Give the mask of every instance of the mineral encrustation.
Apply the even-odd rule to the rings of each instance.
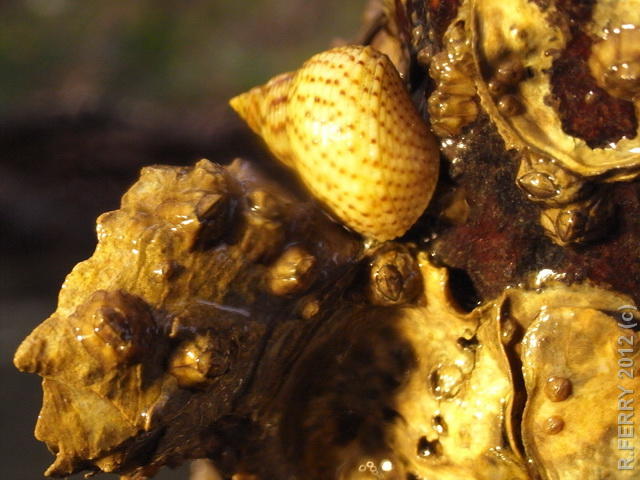
[[[148,167],[123,199],[121,209],[99,217],[97,252],[74,269],[63,286],[57,311],[26,339],[15,356],[18,368],[43,376],[44,403],[35,433],[57,456],[47,473],[59,477],[83,470],[113,472],[144,479],[163,465],[174,465],[189,458],[210,457],[225,474],[248,473],[264,478],[523,478],[600,478],[603,472],[616,473],[612,458],[618,389],[616,342],[622,337],[614,315],[622,305],[632,312],[632,299],[588,284],[567,287],[549,272],[541,272],[526,286],[510,290],[468,313],[454,301],[446,268],[437,267],[411,244],[389,243],[364,249],[355,236],[340,229],[309,203],[305,204],[262,178],[241,160],[225,168],[203,160],[192,168]],[[638,334],[624,330],[630,363],[638,360]],[[624,380],[627,390],[640,388],[637,378]],[[552,378],[561,386],[548,387]]]

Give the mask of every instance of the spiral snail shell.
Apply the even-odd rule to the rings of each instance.
[[[370,47],[356,46],[343,46],[313,56],[298,71],[279,75],[268,82],[232,99],[230,104],[255,132],[262,136],[267,145],[279,160],[296,171],[311,193],[347,226],[367,237],[382,241],[400,236],[412,226],[427,206],[437,183],[439,164],[439,153],[437,143],[415,108],[399,75],[387,56]]]

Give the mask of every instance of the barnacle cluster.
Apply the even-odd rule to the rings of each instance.
[[[435,55],[430,63],[429,74],[434,81],[436,86],[428,99],[428,108],[431,126],[434,132],[441,137],[447,137],[460,134],[463,127],[474,121],[478,114],[478,107],[476,99],[476,88],[472,76],[475,68],[470,48],[470,43],[464,31],[464,23],[458,22],[452,25],[444,35],[444,49]]]
[[[266,188],[249,166],[238,162],[225,169],[203,160],[191,169],[168,167],[145,169],[141,179],[124,197],[122,208],[99,219],[99,244],[94,257],[78,265],[66,281],[58,310],[26,339],[16,354],[16,366],[44,377],[45,401],[35,434],[58,455],[48,474],[65,476],[81,469],[116,471],[141,480],[175,459],[210,455],[228,473],[252,474],[260,478],[478,478],[531,479],[534,472],[554,478],[599,478],[617,473],[612,458],[615,433],[609,426],[616,413],[616,350],[609,347],[618,327],[612,313],[622,305],[633,310],[633,299],[588,284],[566,286],[547,271],[466,313],[453,299],[447,268],[433,266],[427,255],[409,244],[389,243],[362,251],[357,241],[321,216],[309,223],[311,205],[296,213],[291,197],[274,186]],[[232,209],[238,231],[225,239],[205,224],[227,218]],[[204,199],[211,195],[226,202],[214,217],[197,216]],[[639,334],[629,331],[631,358],[640,361]],[[527,396],[525,405],[517,382],[518,368],[523,368]],[[233,450],[231,465],[221,460],[219,444]],[[637,377],[624,382],[626,389],[640,388]],[[248,414],[253,426],[233,423]],[[276,233],[287,228],[290,246]]]
[[[640,145],[640,138],[634,134],[632,138],[622,138],[610,145],[593,148],[582,139],[566,133],[563,129],[560,117],[548,99],[553,97],[550,73],[553,67],[554,57],[560,54],[571,39],[569,32],[562,25],[553,22],[556,7],[552,4],[539,5],[528,1],[505,2],[477,0],[470,3],[470,32],[474,48],[474,54],[481,77],[477,87],[484,107],[488,111],[508,146],[521,150],[527,148],[536,150],[554,159],[562,166],[582,176],[589,177],[599,176],[611,180],[628,180],[638,174],[640,162],[637,149]],[[516,58],[529,73],[521,78],[517,88],[518,96],[525,109],[518,115],[504,115],[498,110],[497,103],[489,87],[505,58]],[[632,24],[640,24],[640,19],[633,20],[637,13],[626,21]],[[609,4],[612,16],[618,7]]]

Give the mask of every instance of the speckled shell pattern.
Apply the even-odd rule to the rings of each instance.
[[[356,46],[342,46],[313,56],[296,72],[279,75],[263,86],[255,88],[231,100],[231,105],[264,140],[277,158],[296,170],[309,191],[347,226],[367,237],[382,241],[401,236],[412,226],[427,206],[437,183],[439,163],[439,154],[437,142],[419,115],[397,71],[387,56],[370,47]]]

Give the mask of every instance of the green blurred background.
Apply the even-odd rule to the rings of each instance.
[[[77,0],[36,0],[4,1],[0,13],[0,113],[4,115],[47,108],[63,109],[68,112],[108,107],[126,113],[156,109],[163,112],[218,109],[230,95],[244,90],[282,71],[295,68],[309,55],[326,48],[335,38],[350,39],[357,31],[364,1],[314,0],[137,0],[133,1]]]
[[[4,0],[0,2],[0,343],[2,386],[0,393],[0,479],[37,480],[53,459],[44,446],[35,440],[32,434],[40,404],[39,378],[14,371],[11,360],[18,343],[55,309],[57,290],[74,264],[91,255],[95,242],[95,216],[104,211],[117,208],[121,194],[134,181],[141,166],[154,163],[189,164],[203,156],[223,163],[238,155],[265,159],[258,143],[225,104],[228,98],[281,72],[297,68],[307,57],[338,42],[357,39],[366,0]],[[187,467],[174,471],[163,471],[157,479],[187,479]]]

